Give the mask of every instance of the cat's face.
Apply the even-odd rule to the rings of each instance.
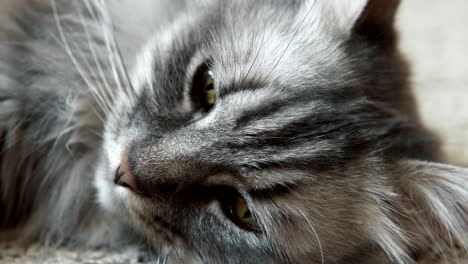
[[[97,183],[100,202],[119,217],[126,220],[149,239],[155,247],[169,253],[172,247],[185,249],[206,260],[221,260],[241,263],[279,261],[299,261],[319,264],[322,260],[341,261],[352,256],[358,248],[371,251],[374,246],[372,229],[384,228],[378,224],[383,214],[379,207],[385,206],[383,197],[392,195],[391,160],[386,150],[391,149],[392,131],[401,125],[399,114],[385,98],[380,101],[368,90],[384,88],[379,79],[387,69],[386,79],[402,79],[398,72],[387,70],[398,66],[393,56],[393,46],[382,47],[351,30],[368,1],[342,8],[334,1],[298,1],[281,3],[277,1],[237,1],[220,3],[208,2],[188,6],[186,15],[176,20],[170,29],[154,36],[141,53],[137,66],[131,73],[134,88],[121,95],[108,121],[103,148],[103,157],[98,166]],[[387,87],[394,84],[387,80]]]

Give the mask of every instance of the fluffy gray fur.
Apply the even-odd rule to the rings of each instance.
[[[174,262],[247,263],[414,263],[420,255],[433,251],[446,252],[456,247],[468,250],[468,170],[440,163],[439,143],[420,124],[409,88],[407,66],[397,49],[397,40],[392,24],[399,1],[328,1],[322,0],[268,1],[144,1],[132,4],[150,10],[156,19],[153,33],[127,25],[121,4],[101,1],[26,1],[21,10],[15,10],[14,23],[1,30],[0,55],[0,230],[3,239],[38,241],[50,245],[67,245],[119,247],[136,245],[155,253],[157,259],[168,259]],[[207,61],[211,64],[218,99],[214,108],[204,115],[195,114],[196,106],[190,93],[192,78],[197,68]],[[233,193],[242,194],[262,230],[254,232],[240,228],[228,218],[222,208],[227,196]],[[124,155],[128,155],[141,195],[112,182]]]

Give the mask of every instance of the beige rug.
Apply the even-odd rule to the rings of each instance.
[[[414,88],[418,98],[422,116],[428,127],[436,131],[443,141],[447,157],[452,163],[468,165],[468,16],[466,12],[468,8],[468,0],[452,0],[448,1],[434,0],[407,0],[403,2],[398,22],[402,38],[402,48],[414,66]],[[24,247],[0,245],[0,264],[15,263],[21,264],[34,263],[138,263],[139,259],[132,251],[111,254],[104,251],[95,251],[79,252],[65,249],[55,250],[36,247]],[[468,258],[455,260],[446,260],[450,264],[457,263],[468,264]],[[0,0],[0,13],[6,10],[5,4],[14,0]],[[429,259],[427,263],[435,264],[439,261]]]

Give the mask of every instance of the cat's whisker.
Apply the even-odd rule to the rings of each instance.
[[[101,105],[102,111],[103,109],[104,114],[108,115],[110,112],[112,104],[112,102],[109,97],[109,93],[108,95],[103,88],[101,83],[97,80],[94,82],[97,89],[90,90],[95,93],[96,96],[99,96],[103,105]],[[75,48],[75,53],[77,54],[81,57],[85,67],[91,69],[92,65],[86,57],[82,50],[77,48],[76,50]],[[93,79],[96,78],[93,75]]]
[[[242,82],[242,86],[244,85],[252,70],[257,61],[262,50],[265,44],[265,40],[266,30],[263,30],[263,32],[260,44],[257,51],[255,56],[244,78]],[[253,75],[257,75],[258,73],[259,68],[257,68],[257,70],[255,74]]]
[[[119,91],[123,92],[126,97],[128,97],[128,94],[127,89],[125,89],[123,84],[122,83],[120,74],[118,72],[114,54],[114,52],[111,46],[109,37],[106,32],[105,34],[104,32],[104,36],[109,59],[109,63],[110,63],[113,76]],[[129,106],[125,104],[125,106],[128,112],[128,110]]]
[[[96,107],[92,104],[90,104],[91,111],[92,110],[95,114],[96,116],[100,121],[105,122],[105,118],[103,117],[101,112],[96,109]]]
[[[317,241],[319,247],[321,258],[321,263],[323,264],[325,263],[324,258],[324,254],[322,246],[321,241],[316,230],[311,222],[305,214],[301,211],[299,211],[299,214],[306,220],[312,231]]]
[[[108,49],[110,55],[114,76],[118,85],[122,92],[129,98],[134,98],[134,94],[128,90],[134,91],[128,72],[125,65],[123,61],[122,55],[116,41],[115,37],[113,33],[106,29],[113,28],[112,23],[107,6],[103,1],[99,1],[99,9],[107,27],[105,29],[103,26],[103,31],[107,49]],[[129,112],[131,107],[127,105],[126,106]],[[122,84],[123,81],[126,84]],[[129,89],[125,88],[128,87]]]
[[[296,29],[286,47],[283,51],[279,58],[278,58],[276,62],[269,73],[268,74],[265,79],[265,81],[268,80],[271,75],[274,71],[279,65],[282,60],[285,56],[291,45],[295,39],[303,25],[306,20],[309,16],[316,2],[314,2],[310,8],[308,10],[304,17],[299,24]]]
[[[104,105],[104,107],[101,107],[107,117],[111,111],[111,108],[113,104],[113,94],[112,90],[108,84],[107,79],[105,76],[100,63],[97,58],[94,58],[95,54],[95,50],[90,42],[89,45],[89,49],[93,58],[90,59],[95,63],[93,65],[85,54],[84,54],[82,49],[78,48],[75,48],[75,53],[79,54],[86,68],[93,69],[95,66],[99,68],[97,74],[95,72],[89,73],[92,77],[94,81],[95,85],[98,89],[90,90],[95,94],[101,98]],[[84,30],[88,28],[84,25],[83,25]],[[92,40],[88,39],[85,41],[89,42]],[[88,50],[85,52],[89,53]]]
[[[74,66],[83,80],[86,84],[91,90],[94,94],[98,104],[99,104],[103,111],[110,111],[106,102],[95,85],[90,79],[84,70],[81,65],[72,51],[70,44],[67,38],[59,16],[57,7],[56,0],[51,0],[51,5],[53,12],[54,19],[61,39],[64,46],[64,48],[72,62]]]
[[[157,256],[157,263],[161,263],[160,262],[162,256],[161,251],[162,253],[162,243],[159,243],[158,251]],[[152,249],[151,244],[149,239],[147,240],[149,247],[150,245],[150,254],[153,255],[155,254],[152,253]]]
[[[97,55],[96,50],[93,44],[89,30],[88,25],[87,27],[82,12],[79,12],[79,14],[82,26],[87,39],[88,45],[95,63],[96,64],[99,75],[104,85],[104,87],[107,92],[107,96],[110,97],[110,100],[113,101],[113,96],[114,94],[111,87],[108,82],[103,70],[102,64]],[[85,1],[85,3],[94,20],[97,21],[97,18],[88,5],[89,5],[89,1]]]
[[[7,132],[3,139],[0,143],[0,145],[4,145],[2,144],[7,143],[9,144],[5,147],[6,148],[0,149],[0,156],[4,154],[10,147],[15,145],[19,143],[23,139],[21,138],[14,138],[16,139],[12,142],[7,142],[7,137],[10,136]],[[26,121],[22,119],[16,121],[17,123],[14,127],[9,130],[10,132],[10,134],[16,134],[21,131],[21,127],[26,123]]]
[[[87,39],[89,49],[96,65],[98,68],[98,75],[104,84],[105,89],[103,89],[101,84],[99,83],[100,90],[93,89],[93,91],[99,98],[103,99],[99,101],[105,102],[103,103],[108,106],[104,109],[108,115],[111,111],[110,107],[113,103],[113,97],[114,93],[107,80],[104,74],[104,69],[103,71],[102,65],[97,58],[96,49],[92,46],[90,34],[88,27],[82,20],[84,19],[83,15],[84,14],[80,13],[80,20],[79,24],[82,24],[83,30]],[[93,14],[92,8],[88,10],[93,17],[95,22],[99,20]],[[89,64],[87,60],[85,61]],[[85,4],[87,3],[89,2],[85,2]]]
[[[92,108],[95,112],[98,118],[102,121],[104,120],[104,119],[101,114],[101,111],[97,111],[93,105],[91,105]],[[104,105],[100,99],[95,97],[97,100],[96,102],[103,112],[104,111],[106,110]],[[59,38],[57,38],[57,42],[60,43],[64,42]],[[63,49],[66,49],[65,46],[66,45],[62,45]],[[89,90],[90,92],[94,94],[94,92],[93,90]]]
[[[95,129],[89,131],[91,132],[91,133],[96,136],[100,138],[101,139],[105,138],[104,137],[103,133],[97,130],[93,130]]]
[[[163,264],[167,264],[169,258],[170,252],[167,254],[166,255],[164,259]]]

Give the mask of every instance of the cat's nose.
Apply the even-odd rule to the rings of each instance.
[[[130,168],[130,164],[128,159],[128,155],[129,154],[125,153],[122,161],[117,171],[114,179],[114,183],[120,186],[130,189],[130,190],[138,193],[139,192],[136,181],[135,177],[132,173]]]

